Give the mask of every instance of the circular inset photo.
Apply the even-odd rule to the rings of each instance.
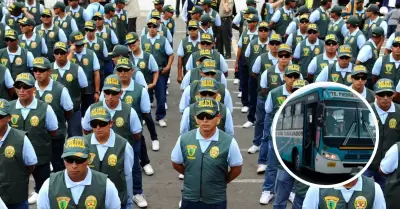
[[[364,97],[351,88],[344,85],[331,82],[322,82],[307,85],[297,90],[286,99],[277,112],[273,120],[272,129],[273,144],[277,158],[286,171],[299,181],[307,185],[328,188],[348,183],[359,177],[368,167],[371,163],[377,149],[378,139],[378,129],[377,119],[370,105]]]

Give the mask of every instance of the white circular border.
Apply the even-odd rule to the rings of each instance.
[[[379,128],[376,115],[372,114],[373,119],[375,123],[376,131],[376,135],[375,146],[371,157],[364,168],[356,175],[349,179],[343,182],[335,184],[325,185],[311,183],[304,180],[300,178],[291,171],[286,165],[282,159],[278,150],[276,142],[276,136],[275,136],[277,121],[279,117],[275,117],[280,115],[282,111],[285,106],[292,98],[297,96],[307,91],[315,88],[334,87],[339,87],[344,88],[350,91],[354,94],[358,96],[366,105],[369,110],[374,113],[372,108],[365,98],[360,94],[356,91],[349,87],[342,84],[331,82],[316,82],[318,83],[313,83],[305,86],[299,89],[290,95],[279,108],[275,115],[272,124],[272,134],[271,132],[272,137],[274,150],[277,158],[285,170],[287,172],[294,178],[304,184],[315,187],[322,188],[332,188],[342,186],[351,182],[355,180],[361,176],[371,164],[376,154],[379,143]]]

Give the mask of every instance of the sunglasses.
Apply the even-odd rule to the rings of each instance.
[[[199,29],[196,28],[188,28],[189,31],[195,31]]]
[[[310,22],[308,21],[303,21],[305,20],[299,22],[302,24],[306,24]]]
[[[51,18],[51,16],[45,15],[40,16],[43,18]]]
[[[364,81],[367,80],[367,76],[353,76],[352,78],[355,80],[360,80],[360,79]]]
[[[215,96],[216,93],[214,92],[202,91],[204,92],[200,92],[200,95],[203,97],[211,97]]]
[[[9,116],[10,115],[0,115],[0,120]]]
[[[201,23],[202,26],[208,26],[210,24],[208,23]]]
[[[281,43],[277,41],[272,41],[268,43],[271,45],[274,46],[279,46]]]
[[[325,42],[325,45],[330,46],[336,46],[337,44],[338,43],[333,41],[332,41]]]
[[[278,57],[281,58],[289,58],[292,56],[289,54],[278,54]]]
[[[93,128],[97,128],[98,127],[102,128],[105,127],[109,124],[109,122],[98,120],[94,120],[90,122],[90,126]]]
[[[128,72],[132,69],[122,68],[117,68],[116,71],[119,72]]]
[[[70,164],[73,164],[75,162],[77,164],[81,164],[87,161],[88,160],[84,158],[74,157],[68,157],[64,158],[64,161]]]
[[[43,73],[48,71],[48,69],[37,68],[33,68],[32,71],[35,73],[40,72],[38,73]]]
[[[299,79],[300,77],[300,75],[298,74],[291,74],[287,75],[284,75],[290,79],[295,78],[295,79]]]
[[[153,28],[154,29],[159,28],[157,26],[153,25],[149,25],[147,26],[149,29]]]
[[[93,21],[101,21],[103,19],[99,18],[94,18]]]
[[[339,57],[339,59],[345,60],[349,60],[351,58],[347,56],[342,56],[344,57]]]
[[[318,32],[319,31],[310,30],[306,32],[309,34],[317,34]]]
[[[203,74],[206,74],[204,75],[211,76],[215,76],[217,74],[214,72],[207,72]]]
[[[388,91],[384,91],[386,92],[382,92],[375,94],[379,97],[385,97],[385,96],[389,97],[393,96],[394,92]]]
[[[17,40],[15,39],[5,38],[5,42],[8,43],[9,42],[13,42]]]
[[[33,88],[33,86],[28,85],[21,83],[17,84],[14,86],[16,89],[21,89],[21,88],[25,90],[28,90]]]
[[[247,21],[248,24],[255,23],[257,21]]]
[[[29,25],[24,24],[20,24],[20,27],[25,27]]]
[[[56,51],[55,50],[54,55],[65,55],[68,53],[64,51]]]
[[[115,91],[111,90],[103,90],[104,94],[109,95],[111,94],[113,96],[117,96],[120,92]]]
[[[133,45],[137,43],[137,41],[135,41],[131,43],[128,43],[128,46]]]
[[[391,45],[393,46],[392,47],[396,48],[400,47],[400,44],[399,43],[395,43]]]
[[[86,32],[94,32],[96,30],[92,29],[85,29]]]
[[[211,120],[215,118],[217,114],[213,115],[212,115],[205,113],[201,113],[195,117],[197,117],[197,119],[201,120],[208,119],[206,120]]]
[[[83,45],[75,45],[76,48],[83,48],[85,46]]]
[[[201,45],[207,45],[208,46],[212,44],[208,42],[207,42],[201,42]]]
[[[268,32],[270,30],[268,29],[260,29],[257,31],[262,32]]]

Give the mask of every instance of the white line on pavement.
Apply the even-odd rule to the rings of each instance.
[[[234,183],[263,183],[264,181],[264,179],[237,179],[232,181]]]

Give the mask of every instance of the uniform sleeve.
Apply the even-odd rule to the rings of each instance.
[[[297,43],[294,54],[293,53],[293,58],[298,59],[300,59],[300,52],[301,48],[300,47],[300,43]]]
[[[91,20],[90,15],[87,10],[84,9],[83,12],[83,17],[85,21],[90,21]]]
[[[12,77],[8,68],[6,68],[4,76],[5,84],[8,89],[15,87],[12,85],[14,85],[14,81]]]
[[[247,57],[247,59],[250,55],[250,47],[251,49],[250,44],[246,49],[245,53],[245,57]]]
[[[387,31],[388,25],[386,21],[382,21],[380,25],[380,26],[384,31],[384,37],[388,36],[387,35]]]
[[[189,125],[190,115],[189,117],[190,112],[190,108],[188,106],[183,112],[180,124],[180,134],[182,135],[187,132],[189,131]]]
[[[140,133],[142,131],[142,127],[141,122],[136,112],[133,108],[131,108],[130,117],[130,131],[134,134]]]
[[[69,92],[65,86],[62,90],[60,102],[60,104],[63,108],[65,111],[69,111],[73,109],[73,103],[70,96]]]
[[[2,18],[1,22],[4,24],[6,24],[5,21],[5,14]]]
[[[231,111],[227,108],[226,107],[226,111],[225,128],[225,132],[230,135],[233,136],[234,136],[234,127],[233,122],[232,115]]]
[[[289,33],[289,35],[286,41],[286,45],[287,44],[292,47],[293,38],[293,34],[291,33]]]
[[[372,70],[372,74],[378,76],[380,75],[380,73],[382,65],[382,57],[379,57],[375,62]]]
[[[71,25],[72,32],[73,31],[78,31],[79,30],[77,26],[76,22],[74,18],[72,18],[70,23]]]
[[[269,91],[265,105],[265,110],[267,114],[271,113],[273,109],[273,105],[271,95],[271,94]]]
[[[171,156],[171,161],[177,164],[183,164],[184,162],[183,155],[182,153],[180,144],[181,136],[179,136],[179,137],[175,145],[175,146],[172,151]]]
[[[182,11],[180,17],[183,21],[184,22],[188,21],[187,20],[187,12],[188,14],[187,7],[188,5],[186,4],[188,4],[186,0],[185,2],[182,6]]]
[[[184,55],[184,53],[183,44],[181,40],[177,50],[177,54],[178,56],[183,57]]]
[[[146,18],[146,22],[148,22],[151,18],[151,12],[153,11],[151,11],[147,14]]]
[[[44,9],[44,7],[41,3],[39,7],[40,7],[40,14],[42,14]]]
[[[308,190],[304,199],[302,208],[305,209],[318,209],[319,207],[319,188],[315,187],[310,187]]]
[[[182,95],[179,106],[180,112],[182,112],[186,109],[185,108],[189,106],[190,98],[190,86],[189,86],[187,87],[186,87]]]
[[[144,27],[141,33],[141,36],[144,36],[145,34],[145,29]]]
[[[316,79],[315,82],[323,82],[328,80],[328,66],[324,67],[323,69]]]
[[[255,61],[252,67],[252,72],[258,74],[260,73],[261,63],[261,56],[258,56]]]
[[[58,34],[60,43],[61,42],[67,43],[68,40],[67,39],[66,35],[62,29],[60,27]]]
[[[79,66],[78,69],[78,81],[80,85],[81,88],[86,88],[88,86],[88,82],[87,77],[83,69],[81,69],[83,68]]]
[[[27,64],[28,68],[32,68],[33,66],[33,62],[34,58],[33,54],[29,51],[27,53]]]
[[[144,113],[150,113],[151,109],[151,105],[149,96],[148,92],[146,88],[143,88],[142,91],[141,97],[140,108],[143,114]]]
[[[224,74],[222,72],[221,75],[221,83],[224,84],[225,88],[228,88],[228,86],[226,78]]]
[[[220,56],[220,64],[221,68],[220,70],[224,73],[228,72],[228,67],[227,63],[225,59],[222,55],[221,53]]]
[[[104,93],[102,90],[99,97],[99,101],[103,101],[104,99]]]
[[[219,14],[217,12],[215,19],[215,26],[220,27],[221,25],[221,18]]]
[[[297,22],[294,21],[290,22],[290,23],[287,28],[285,32],[288,36],[290,34],[293,33],[296,29],[296,23]]]
[[[124,170],[125,178],[128,179],[132,179],[132,170],[134,163],[134,152],[132,147],[127,141],[124,154]]]
[[[271,19],[271,23],[272,22],[276,23],[280,20],[281,12],[280,10],[276,10]]]
[[[160,69],[158,69],[158,65],[153,55],[150,55],[149,60],[149,67],[152,72],[156,72]]]
[[[318,21],[320,17],[320,13],[319,10],[314,10],[316,11],[312,12],[309,18],[309,21],[312,23],[314,23]]]
[[[0,208],[2,208],[6,209],[7,208],[5,204],[2,200],[0,196]]]
[[[189,72],[187,73],[186,73],[181,83],[180,88],[182,90],[183,90],[188,86],[190,85],[190,81],[191,73]]]
[[[239,166],[243,164],[243,159],[241,154],[240,151],[239,147],[236,140],[233,138],[230,145],[228,156],[228,163],[230,167],[234,167]]]
[[[145,87],[146,88],[147,88],[147,84],[143,74],[141,71],[137,71],[139,72],[136,72],[135,78],[135,82],[136,82],[141,85]]]
[[[186,66],[185,66],[187,71],[191,70],[192,68],[193,70],[193,60],[192,55],[190,55],[186,64]]]
[[[238,41],[237,46],[238,44],[238,48],[242,48],[242,45],[243,41],[242,43],[243,34],[241,34]]]
[[[58,128],[58,123],[56,115],[53,109],[50,105],[47,106],[46,117],[46,127],[48,131],[56,131]]]
[[[262,88],[267,88],[268,86],[267,71],[266,69],[261,75],[260,82],[261,89]]]
[[[349,30],[347,28],[346,24],[343,24],[341,30],[342,36],[345,37],[349,34]]]
[[[90,125],[90,108],[91,110],[90,106],[85,113],[85,114],[83,118],[81,124],[82,122],[82,128],[87,131],[92,131],[92,127]]]
[[[46,39],[42,38],[41,45],[42,49],[41,53],[44,55],[46,55],[48,51],[47,45],[45,40]]]
[[[360,50],[364,44],[365,44],[366,40],[365,36],[363,35],[359,35],[357,38],[357,45]]]
[[[108,52],[106,44],[104,40],[103,41],[103,55],[106,59],[108,56]]]
[[[165,51],[168,56],[173,54],[173,50],[169,42],[165,42],[164,47]]]
[[[398,148],[397,144],[394,144],[386,153],[380,164],[380,168],[384,174],[390,174],[394,172],[398,167]]]
[[[100,66],[99,61],[96,54],[94,52],[93,54],[93,72],[98,71],[100,70]]]
[[[386,209],[386,203],[383,192],[380,186],[375,182],[374,181],[375,191],[375,196],[374,203],[372,209]]]
[[[372,51],[370,46],[368,45],[364,45],[359,52],[359,53],[357,57],[357,61],[358,60],[363,63],[367,61],[368,59],[372,58]]]
[[[37,202],[37,208],[40,209],[51,209],[50,204],[48,190],[49,192],[49,177],[43,184],[39,192]]]
[[[236,25],[240,25],[241,17],[241,13],[239,13],[241,12],[237,13],[232,22],[232,23]]]
[[[228,90],[225,87],[225,94],[224,103],[227,108],[232,112],[233,112],[233,105],[231,96]]]
[[[23,153],[23,160],[26,166],[31,166],[37,164],[38,162],[36,154],[32,144],[31,143],[31,142],[27,136],[24,136]]]
[[[386,46],[387,49],[391,50],[392,44],[395,37],[395,33],[391,34],[393,35],[390,35],[389,39],[387,39]]]
[[[119,42],[118,38],[115,33],[114,30],[110,30],[111,32],[111,40],[113,45],[117,45]]]
[[[314,75],[317,69],[317,60],[315,56],[311,61],[309,65],[308,66],[308,74]]]
[[[169,29],[167,29],[167,39],[171,44],[173,42],[173,38],[171,33]]]
[[[105,204],[105,208],[108,209],[120,209],[121,207],[121,203],[120,199],[118,195],[118,191],[114,184],[111,180],[107,178],[106,189]]]

